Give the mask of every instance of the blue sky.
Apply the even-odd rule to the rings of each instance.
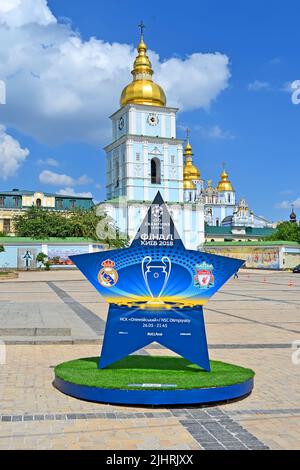
[[[288,218],[291,203],[295,202],[296,212],[300,212],[300,192],[299,188],[300,106],[292,103],[290,84],[300,78],[300,69],[298,45],[300,40],[299,18],[300,6],[297,1],[273,2],[227,0],[175,1],[151,1],[144,4],[134,0],[107,2],[96,0],[22,0],[22,6],[17,7],[18,0],[4,0],[0,10],[0,79],[5,80],[7,92],[6,104],[0,106],[0,189],[22,188],[57,192],[92,193],[97,201],[105,199],[105,161],[102,149],[110,140],[110,114],[116,110],[122,87],[130,82],[130,71],[138,37],[137,25],[142,18],[146,24],[145,37],[156,74],[165,85],[168,101],[182,106],[178,117],[178,138],[184,138],[184,127],[189,127],[196,162],[203,178],[218,183],[223,161],[239,197],[245,197],[254,211],[273,220]],[[170,76],[170,69],[178,77],[178,85]]]

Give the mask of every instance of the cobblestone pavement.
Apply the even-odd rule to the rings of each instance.
[[[254,369],[256,373],[254,390],[250,396],[242,400],[213,407],[165,408],[136,408],[97,404],[77,400],[62,394],[52,386],[53,368],[56,364],[73,358],[99,355],[107,310],[107,306],[98,294],[77,271],[55,271],[48,273],[21,273],[19,279],[0,282],[0,335],[4,336],[9,319],[3,312],[10,310],[20,316],[19,327],[30,328],[26,322],[30,309],[36,312],[37,323],[46,320],[54,328],[64,328],[63,323],[56,321],[58,313],[75,323],[76,344],[64,344],[64,338],[53,338],[56,344],[7,344],[6,349],[6,364],[0,366],[0,449],[211,449],[300,449],[300,366],[292,361],[292,343],[300,339],[300,276],[287,273],[244,271],[237,280],[230,280],[205,308],[206,325],[211,358],[239,364]],[[154,343],[147,348],[146,353],[158,355],[167,354],[163,348]],[[80,331],[81,325],[94,341],[80,343]],[[42,319],[38,313],[44,308]],[[53,342],[50,335],[48,343]]]

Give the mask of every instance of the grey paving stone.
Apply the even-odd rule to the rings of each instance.
[[[12,416],[2,416],[1,421],[4,422],[11,422],[12,420]]]
[[[186,409],[191,418],[180,419],[180,410],[176,409],[176,415],[179,415],[179,421],[185,428],[202,447],[207,450],[228,449],[245,450],[250,447],[262,449],[267,447],[254,436],[246,430],[238,423],[236,423],[232,417],[228,417],[226,413],[217,408],[209,408],[205,410],[204,409]],[[171,408],[171,413],[175,416],[174,412]]]
[[[240,443],[236,442],[231,445],[232,444],[225,444],[226,451],[227,450],[249,450],[248,447]]]
[[[179,420],[182,425],[187,426],[191,424],[197,424],[197,420],[194,418],[188,418],[186,419],[181,419]]]
[[[59,282],[55,283],[50,281],[46,284],[59,296],[62,301],[70,307],[73,311],[77,315],[98,335],[102,332],[103,333],[105,326],[105,322],[91,311],[78,302],[70,295],[64,290],[58,286]]]
[[[52,414],[46,414],[45,417],[46,420],[54,420],[55,418],[56,417]]]
[[[219,444],[210,444],[208,445],[203,445],[203,448],[206,450],[220,450],[224,451],[225,449],[225,447]]]
[[[14,422],[18,422],[23,420],[23,416],[19,415],[14,415],[16,416],[12,416],[12,421]]]
[[[43,421],[44,419],[44,415],[35,415],[34,418],[35,421]]]
[[[55,416],[56,421],[57,420],[66,420],[66,416],[65,415],[57,414]]]

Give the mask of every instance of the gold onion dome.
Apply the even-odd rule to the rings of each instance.
[[[191,181],[187,180],[184,180],[183,187],[184,185],[184,190],[188,190],[188,189],[192,190],[196,189],[196,185]]]
[[[200,173],[196,166],[193,164],[192,159],[193,154],[192,152],[192,148],[189,141],[189,137],[187,135],[187,142],[185,148],[184,154],[185,158],[185,162],[183,172],[184,185],[184,189],[195,189],[196,187],[194,183],[195,180],[199,180],[200,178]]]
[[[221,175],[221,180],[218,184],[217,189],[219,192],[226,191],[233,191],[233,187],[232,187],[231,183],[228,178],[228,174],[224,168]]]
[[[143,39],[143,32],[142,30],[140,42],[137,49],[138,51],[138,55],[135,60],[132,72],[133,77],[133,81],[123,89],[121,96],[120,103],[122,107],[129,103],[141,104],[141,105],[164,106],[166,105],[166,97],[162,88],[153,81],[152,77],[154,72],[153,72],[151,63],[146,53],[147,51],[147,47]],[[142,25],[141,30],[145,27]]]

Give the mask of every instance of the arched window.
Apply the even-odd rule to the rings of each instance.
[[[151,184],[161,184],[161,164],[159,159],[157,158],[152,158],[151,163]]]
[[[119,187],[119,164],[118,160],[115,160],[115,187]]]
[[[219,227],[220,223],[219,224],[219,219],[216,219],[216,226]]]
[[[231,196],[229,192],[228,197],[228,203],[231,203]]]
[[[37,199],[36,200],[36,205],[37,207],[41,207],[42,203],[40,198],[39,198]]]

